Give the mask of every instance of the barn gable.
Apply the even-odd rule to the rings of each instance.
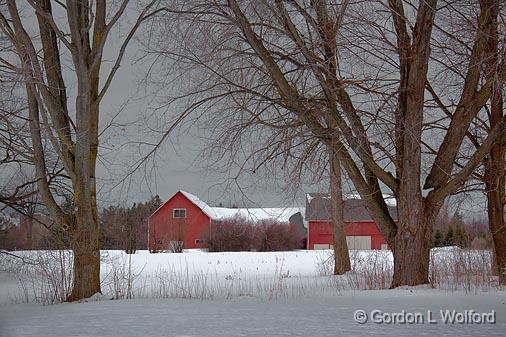
[[[197,197],[187,192],[180,190],[168,199],[150,215],[150,218],[154,216],[175,198],[178,194],[182,195],[197,207],[201,210],[210,218],[212,218],[212,216],[208,211],[209,206],[204,202],[202,201]]]

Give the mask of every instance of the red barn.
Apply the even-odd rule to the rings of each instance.
[[[290,223],[293,216],[300,212],[301,208],[236,208],[212,207],[197,197],[185,191],[179,191],[170,198],[151,215],[148,220],[148,246],[150,251],[162,251],[166,250],[177,251],[183,249],[206,248],[206,244],[204,238],[208,236],[210,228],[214,222],[229,218],[241,217],[251,221],[274,220],[279,222]]]
[[[355,198],[351,198],[344,201],[345,207],[344,211],[345,231],[347,238],[348,248],[365,250],[374,249],[388,249],[388,246],[376,223],[371,218],[362,200]],[[305,219],[308,225],[308,249],[331,249],[333,244],[332,225],[330,220],[331,216],[331,200],[329,194],[317,193],[311,193],[306,195],[306,212]],[[397,217],[397,211],[391,202],[389,206],[390,213],[395,220]]]

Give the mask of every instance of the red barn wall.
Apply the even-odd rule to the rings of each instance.
[[[170,241],[183,241],[184,249],[200,248],[204,247],[202,243],[197,244],[195,241],[198,239],[203,239],[209,229],[210,219],[203,211],[189,200],[179,191],[170,199],[156,212],[149,218],[149,237],[148,242],[149,250],[164,250],[168,249]],[[186,208],[186,218],[173,218],[173,209],[177,208]]]
[[[345,225],[345,232],[347,236],[371,236],[371,249],[381,249],[381,245],[386,243],[377,225],[374,221],[363,221],[359,222],[347,222]],[[332,230],[332,224],[328,221],[309,221],[308,228],[308,249],[314,249],[314,244],[326,244],[333,245]]]

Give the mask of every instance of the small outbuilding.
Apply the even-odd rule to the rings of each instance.
[[[362,200],[357,196],[352,196],[344,199],[344,212],[345,230],[347,243],[350,250],[370,250],[389,249],[386,241],[380,231],[378,226],[369,213]],[[324,249],[331,249],[333,245],[333,240],[331,218],[331,199],[329,194],[321,193],[310,193],[306,195],[306,205],[305,220],[308,226],[307,249],[313,250]],[[397,220],[397,210],[393,199],[386,197],[387,203],[391,216]]]

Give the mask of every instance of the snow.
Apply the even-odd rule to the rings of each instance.
[[[275,220],[279,222],[288,223],[290,217],[298,212],[304,212],[303,208],[236,208],[210,207],[213,213],[213,220],[221,220],[229,218],[233,218],[237,217],[247,219],[254,222],[258,222],[264,220]]]
[[[386,194],[383,194],[383,198],[388,206],[393,206],[393,207],[397,206],[397,202],[394,196]],[[352,199],[360,200],[361,198],[360,194],[356,193],[351,193],[343,196],[344,201],[345,200],[354,200]],[[306,199],[309,204],[314,198],[310,193],[306,194]],[[330,199],[330,195],[326,195],[328,196],[322,196],[322,198],[326,199]]]
[[[448,294],[426,289],[394,290],[350,292],[322,298],[311,298],[268,301],[245,297],[232,300],[201,301],[197,300],[126,300],[63,304],[43,307],[35,305],[18,305],[0,309],[0,335],[14,337],[27,336],[72,336],[76,337],[95,336],[109,337],[116,336],[132,337],[141,336],[228,336],[232,337],[247,336],[398,336],[504,336],[506,311],[506,297],[504,293],[471,295],[457,294]],[[416,311],[425,312],[430,309],[436,314],[444,308],[462,310],[471,308],[480,312],[496,311],[497,324],[482,325],[446,324],[441,323],[416,325],[400,324],[377,324],[373,323],[359,324],[352,319],[356,309],[370,312],[376,308],[385,312]]]
[[[397,202],[395,197],[391,195],[387,194],[382,194],[384,200],[387,205],[390,206],[394,207],[397,206]],[[343,198],[347,200],[356,199],[360,200],[361,198],[361,196],[357,193],[351,193],[353,194],[348,194]]]
[[[188,192],[184,191],[181,190],[180,192],[193,203],[198,207],[207,215],[212,219],[213,219],[214,213],[209,205],[196,196]]]
[[[506,292],[497,288],[471,291],[465,290],[432,289],[428,287],[406,287],[393,290],[359,290],[350,286],[354,275],[328,276],[322,269],[323,262],[329,259],[330,251],[250,252],[209,253],[193,250],[178,255],[174,253],[150,254],[144,250],[129,256],[120,251],[102,251],[103,294],[83,303],[68,303],[44,306],[34,303],[13,303],[8,300],[14,298],[17,280],[14,274],[0,273],[0,336],[48,336],[260,336],[400,336],[503,336],[506,326]],[[385,313],[397,313],[402,311],[426,313],[430,309],[439,318],[439,310],[473,310],[477,312],[496,312],[497,324],[443,324],[440,318],[438,324],[359,324],[353,320],[355,310],[363,310],[370,315],[373,310],[380,310]],[[350,251],[355,272],[376,272],[378,267],[388,270],[392,267],[392,255],[390,251]],[[131,262],[134,300],[111,300],[114,286],[112,279],[121,287],[127,273]],[[467,253],[452,247],[433,250],[434,256],[446,259],[459,254],[482,257],[482,253],[471,251]],[[47,252],[40,251],[17,252],[26,257],[39,257]]]
[[[239,217],[253,222],[257,222],[265,220],[274,220],[285,223],[288,223],[290,217],[298,212],[304,213],[304,208],[300,207],[270,208],[236,208],[216,207],[212,207],[193,194],[185,191],[179,191],[186,197],[203,211],[207,215],[214,220],[221,220]]]

